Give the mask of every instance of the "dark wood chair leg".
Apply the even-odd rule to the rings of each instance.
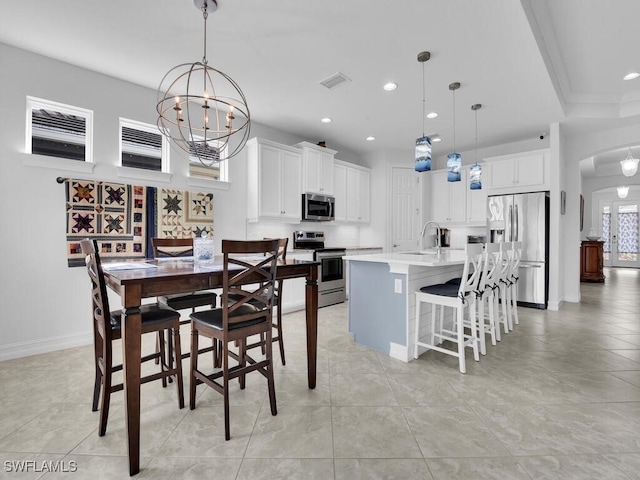
[[[160,368],[161,372],[163,372],[169,369],[168,360],[166,356],[165,339],[164,330],[158,331]],[[166,388],[167,384],[167,378],[163,376],[161,380],[163,388]]]
[[[100,395],[102,380],[102,373],[98,364],[98,360],[96,358],[96,368],[94,386],[93,398],[92,405],[92,411],[98,411],[98,407],[99,403]]]
[[[198,367],[198,340],[199,334],[197,330],[192,325],[191,340],[190,358],[189,381],[189,405],[191,410],[195,409],[196,391],[197,381],[194,374]]]
[[[246,350],[247,340],[242,338],[239,342],[239,350],[238,354],[239,358],[239,364],[242,368],[246,368]],[[246,374],[243,374],[238,377],[241,390],[245,389],[246,383]]]
[[[277,308],[277,329],[278,341],[282,365],[286,365],[285,358],[284,346],[283,341],[282,322],[281,309],[279,305]]]
[[[224,341],[223,350],[223,388],[224,406],[225,428],[225,439],[230,441],[230,430],[229,407],[229,364],[228,343]]]
[[[265,367],[268,384],[269,397],[270,401],[271,412],[273,416],[277,415],[277,411],[275,391],[274,376],[273,370],[272,349],[272,333],[268,332],[266,335],[266,357],[270,360],[267,366]]]
[[[112,358],[110,351],[105,353],[103,358],[105,371],[103,378],[101,401],[100,409],[99,430],[98,432],[99,436],[105,436],[109,411],[112,380],[112,375],[111,371],[112,363]]]
[[[180,325],[173,329],[173,340],[175,356],[176,364],[177,389],[179,405],[180,409],[184,408],[184,399],[183,380],[183,376],[181,373],[181,368],[180,368],[182,360],[181,359],[181,354]]]

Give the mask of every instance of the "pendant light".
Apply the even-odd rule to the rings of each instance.
[[[624,176],[629,177],[634,176],[637,172],[639,159],[633,158],[630,148],[626,159],[620,162]]]
[[[417,55],[417,59],[422,65],[422,136],[416,140],[415,155],[415,171],[419,172],[430,171],[431,169],[431,139],[425,135],[425,118],[426,114],[425,107],[425,74],[424,65],[430,58],[430,52],[426,51],[422,51]]]
[[[483,106],[480,104],[475,104],[471,106],[471,110],[475,112],[475,164],[471,167],[470,172],[469,185],[471,190],[477,190],[482,189],[482,168],[480,164],[478,164],[478,110]]]
[[[453,153],[448,154],[447,167],[447,178],[448,182],[456,182],[461,181],[461,166],[462,162],[461,155],[455,152],[456,148],[455,141],[455,91],[460,88],[460,82],[454,82],[449,85],[449,90],[452,90],[453,102]]]

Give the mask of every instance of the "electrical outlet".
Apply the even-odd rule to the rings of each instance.
[[[402,292],[402,279],[395,279],[394,289],[395,293],[401,294]]]

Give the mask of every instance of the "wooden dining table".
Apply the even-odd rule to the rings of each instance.
[[[122,327],[125,412],[130,476],[140,472],[140,394],[141,358],[141,324],[140,307],[144,298],[210,289],[222,288],[222,256],[216,256],[212,264],[200,265],[189,259],[168,259],[125,262],[126,264],[110,265],[108,261],[103,264],[106,282],[109,287],[120,296],[122,305]],[[316,385],[318,291],[317,283],[319,262],[289,259],[278,261],[277,272],[277,279],[306,278],[305,294],[308,386],[312,390]]]

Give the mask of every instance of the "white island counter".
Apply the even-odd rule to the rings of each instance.
[[[432,253],[386,253],[366,255],[346,256],[345,260],[349,261],[349,329],[357,343],[365,345],[387,354],[394,358],[407,362],[413,359],[415,300],[414,292],[423,286],[441,283],[461,275],[466,256],[464,250],[443,249],[439,255]]]

